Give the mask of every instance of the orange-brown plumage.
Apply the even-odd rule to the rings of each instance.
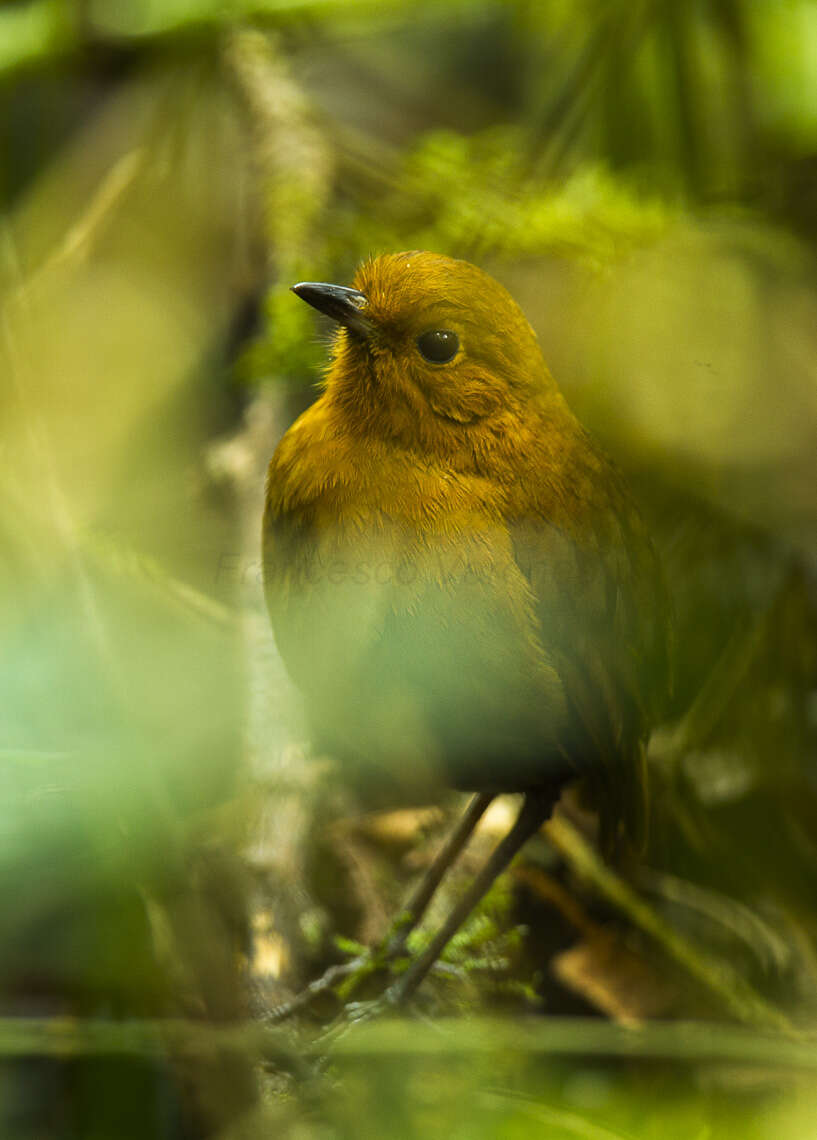
[[[265,589],[277,643],[322,741],[337,754],[373,770],[379,765],[397,776],[441,775],[456,786],[493,791],[556,789],[571,776],[581,777],[608,837],[640,841],[644,817],[643,749],[667,686],[666,617],[661,575],[651,544],[620,476],[575,420],[545,365],[534,332],[507,290],[474,266],[431,253],[413,252],[378,257],[361,266],[345,309],[322,395],[285,435],[270,463],[264,521]],[[423,350],[442,355],[457,347],[451,360],[426,359]]]

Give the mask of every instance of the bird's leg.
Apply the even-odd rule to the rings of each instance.
[[[478,793],[472,797],[465,812],[434,859],[403,909],[372,957],[381,965],[404,954],[407,938],[419,923],[444,876],[460,854],[487,808],[494,798],[494,794]],[[364,1020],[374,1016],[385,1009],[385,1002],[382,996],[374,1001],[348,1002],[345,1008],[345,1015],[354,1021]],[[361,980],[365,975],[365,965],[360,975]]]
[[[380,962],[397,957],[403,952],[407,938],[420,921],[444,875],[460,854],[483,814],[494,798],[493,794],[479,794],[473,796],[465,812],[428,869],[404,908],[377,949],[340,965],[333,965],[320,977],[291,999],[268,1013],[269,1019],[279,1023],[307,1006],[315,996],[330,990],[342,979],[350,979],[352,991],[369,974],[373,961]],[[347,1010],[367,1010],[379,1003],[347,1003]]]
[[[437,960],[447,944],[489,889],[498,876],[508,865],[529,837],[533,835],[550,815],[554,804],[554,796],[550,793],[527,793],[518,816],[512,828],[496,848],[484,867],[457,903],[443,926],[426,949],[411,965],[408,970],[389,987],[384,998],[391,1004],[398,1005],[412,995]]]
[[[429,867],[385,940],[384,950],[387,957],[396,957],[403,951],[408,936],[420,921],[446,872],[453,864],[465,846],[480,819],[493,799],[493,794],[477,793],[471,800],[464,814]]]

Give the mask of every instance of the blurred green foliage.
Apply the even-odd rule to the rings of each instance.
[[[0,781],[5,809],[0,835],[0,1118],[7,1136],[350,1136],[807,1137],[814,1129],[812,1030],[817,1012],[817,702],[817,548],[817,275],[817,5],[811,0],[463,0],[429,3],[77,0],[22,0],[0,7]],[[345,802],[290,744],[289,698],[269,644],[258,592],[257,529],[263,465],[291,410],[303,404],[327,354],[310,314],[287,290],[296,279],[347,280],[368,253],[423,246],[484,263],[519,297],[572,404],[630,474],[668,568],[677,608],[677,680],[673,719],[653,740],[654,823],[649,865],[612,879],[575,851],[531,855],[551,894],[506,879],[456,942],[427,995],[427,1010],[505,1010],[505,1021],[360,1026],[331,1045],[313,1041],[309,1022],[265,1045],[245,1033],[252,941],[270,910],[275,983],[304,981],[376,928],[379,911],[396,904],[408,873],[394,854],[349,849],[325,822]],[[540,1016],[627,1008],[637,1021],[659,981],[661,1017],[740,1019],[795,1026],[804,1041],[778,1041],[724,1026],[649,1025],[625,1048],[600,1019],[568,1023]],[[553,957],[612,933],[619,956],[568,983],[550,972]],[[250,857],[265,810],[291,861],[262,876]],[[283,793],[288,779],[316,827],[311,837]],[[70,1060],[46,1043],[80,1036]],[[104,1026],[135,1037],[107,1047]],[[634,956],[642,974],[616,974]],[[135,1030],[149,1020],[149,1048]]]

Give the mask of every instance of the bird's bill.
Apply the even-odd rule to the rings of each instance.
[[[295,294],[320,312],[328,316],[358,335],[366,338],[372,330],[372,324],[363,315],[368,304],[366,296],[357,290],[347,287],[324,283],[310,282],[302,282],[290,287]]]

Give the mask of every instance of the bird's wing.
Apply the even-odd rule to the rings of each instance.
[[[600,493],[596,479],[592,499],[582,501],[580,490],[568,504],[543,501],[510,526],[516,560],[534,592],[542,640],[556,663],[572,716],[568,749],[576,756],[590,803],[599,811],[604,845],[613,849],[623,837],[633,848],[643,845],[646,819],[646,777],[644,757],[647,732],[658,715],[668,686],[667,607],[660,567],[644,526],[618,474],[611,468]],[[578,478],[573,485],[579,488],[592,485]]]

